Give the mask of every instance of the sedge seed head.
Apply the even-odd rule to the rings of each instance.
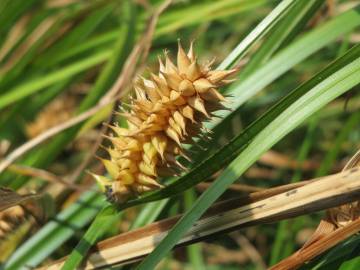
[[[191,142],[193,137],[200,135],[204,120],[210,119],[214,111],[224,108],[222,104],[226,99],[217,89],[229,83],[228,77],[234,74],[238,70],[211,70],[210,65],[202,65],[198,62],[192,44],[187,54],[179,43],[176,66],[170,59],[167,52],[165,52],[165,64],[159,58],[159,74],[153,74],[147,79],[141,77],[134,84],[134,95],[128,109],[120,113],[127,120],[128,130],[117,126],[110,126],[115,135],[109,138],[113,146],[108,149],[110,159],[100,159],[111,177],[111,179],[101,176],[93,175],[109,200],[115,203],[121,203],[138,194],[162,187],[159,181],[163,176],[176,175],[178,171],[187,170],[176,158],[180,156],[190,159],[182,148],[183,143]]]

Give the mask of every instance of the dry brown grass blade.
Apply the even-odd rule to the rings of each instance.
[[[49,46],[60,37],[69,31],[74,23],[76,23],[76,18],[71,18],[71,20],[66,19],[65,13],[60,12],[60,13],[51,15],[47,17],[36,26],[35,28],[15,50],[0,68],[0,75],[3,75],[16,65],[24,56],[41,38],[45,38],[39,49],[42,50]],[[24,31],[24,27],[29,17],[34,15],[30,12],[21,19],[14,25],[7,38],[4,45],[0,50],[0,60],[2,60],[22,35]],[[79,17],[102,4],[100,0],[95,5],[84,1],[83,10],[79,12],[78,17]],[[49,30],[50,30],[60,22],[61,22],[61,26],[51,35],[47,35]]]
[[[30,216],[27,211],[25,211],[23,207],[19,206],[15,206],[0,212],[0,264],[3,264],[9,257],[16,248],[18,244],[22,241],[32,227],[36,224],[35,219]]]
[[[36,43],[36,41],[46,33],[50,28],[54,26],[57,21],[61,18],[61,15],[54,15],[54,16],[47,18],[42,22],[41,22],[27,39],[26,41],[22,43],[22,45],[18,48],[16,50],[9,59],[0,69],[0,75],[4,74],[9,70],[22,58],[32,45]],[[6,53],[7,48],[6,46],[3,53],[2,51],[2,54]],[[13,39],[13,36],[8,37]],[[15,34],[19,34],[16,31]]]
[[[69,5],[76,3],[81,2],[80,0],[49,0],[47,1],[46,2],[46,6],[50,8],[62,8]]]
[[[315,231],[302,248],[287,258],[274,265],[271,270],[296,269],[308,261],[314,258],[353,234],[360,230],[359,217],[359,212],[357,211],[359,207],[359,201],[351,204],[340,205],[329,210],[328,211],[325,218],[321,220]],[[348,162],[343,168],[343,172],[349,170],[360,170],[360,149]],[[339,217],[345,226],[344,226],[338,222]]]
[[[270,166],[278,168],[297,169],[308,170],[312,170],[318,167],[319,165],[318,163],[310,160],[308,160],[300,164],[300,163],[295,160],[292,159],[286,155],[280,153],[273,150],[270,150],[266,152],[260,157],[259,162],[264,164]]]
[[[48,139],[54,136],[62,131],[71,127],[85,120],[93,115],[99,111],[99,110],[113,102],[112,100],[107,103],[99,104],[95,106],[81,114],[73,118],[54,127],[49,129],[45,132],[28,141],[15,149],[4,158],[0,163],[0,173],[2,173],[6,168],[23,155],[38,145],[44,142]]]
[[[12,28],[7,36],[7,37],[0,49],[0,61],[2,61],[5,56],[18,41],[23,34],[24,32],[25,27],[28,22],[30,18],[30,14],[26,14],[20,18]]]
[[[31,167],[19,165],[10,165],[9,170],[13,172],[21,175],[39,178],[50,182],[62,184],[68,188],[80,191],[84,191],[89,190],[90,186],[83,186],[75,184],[71,181],[69,181],[52,173],[48,171]]]
[[[342,241],[346,239],[360,230],[360,217],[358,219],[345,226],[327,234],[318,241],[316,241],[310,245],[306,248],[298,251],[289,257],[274,266],[269,269],[273,270],[283,270],[296,269],[302,265],[306,262],[309,261],[317,256],[322,253],[333,247]]]
[[[205,239],[221,233],[235,230],[244,227],[272,222],[329,208],[356,200],[360,193],[360,168],[310,181],[278,187],[254,193],[235,199],[222,202],[215,205],[198,221],[180,241],[177,246],[185,245]],[[140,259],[152,251],[177,221],[180,217],[176,217],[154,223],[148,226],[106,240],[98,244],[88,257],[84,269],[94,269],[115,264],[127,264]],[[63,263],[64,259],[46,267],[46,269],[59,269]]]
[[[8,188],[1,187],[0,190],[0,211],[2,211],[6,209],[23,203],[29,200],[34,199],[41,197],[41,195],[37,194],[29,194],[21,195]]]
[[[360,150],[358,150],[349,161],[348,161],[343,170],[347,170],[351,168],[358,167],[360,166]]]
[[[10,165],[20,157],[38,145],[59,133],[87,119],[105,107],[124,96],[126,93],[124,90],[129,82],[132,80],[136,72],[137,62],[140,57],[142,62],[146,59],[150,47],[151,41],[158,18],[163,11],[172,3],[172,0],[166,0],[154,13],[150,20],[147,28],[138,44],[136,45],[126,61],[122,72],[107,94],[103,96],[97,104],[88,110],[44,132],[15,149],[4,158],[0,163],[0,174]]]
[[[248,178],[260,179],[264,179],[273,180],[277,178],[278,177],[277,172],[276,170],[267,168],[261,167],[255,165],[249,169],[245,172],[244,176]]]

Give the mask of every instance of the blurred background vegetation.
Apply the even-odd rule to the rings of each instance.
[[[111,87],[122,70],[125,62],[148,23],[148,18],[162,1],[152,0],[123,1],[113,0],[1,0],[0,5],[0,160],[21,145],[57,125],[95,106]],[[25,194],[32,192],[47,194],[38,200],[27,203],[25,209],[17,206],[0,213],[0,260],[11,269],[21,269],[25,265],[36,266],[62,257],[70,253],[104,202],[104,197],[96,191],[86,170],[100,172],[104,171],[93,156],[92,150],[100,136],[103,122],[108,120],[114,105],[110,103],[88,119],[60,133],[43,143],[37,145],[8,167],[0,176],[0,185]],[[221,198],[226,199],[245,193],[340,171],[349,157],[360,147],[360,101],[359,88],[354,88],[319,111],[259,159]],[[194,39],[197,53],[202,60],[215,59],[215,66],[221,63],[237,45],[280,1],[276,0],[184,0],[174,2],[159,18],[153,38],[145,72],[157,70],[157,56],[166,49],[175,54],[179,37],[186,48]],[[323,214],[319,213],[273,224],[252,227],[201,243],[177,249],[159,265],[159,269],[262,269],[290,255],[302,245],[313,232]],[[354,21],[351,26],[339,25],[332,39],[319,35],[308,44],[320,47],[315,52],[282,75],[243,105],[232,118],[227,118],[215,132],[212,146],[222,145],[250,124],[295,87],[306,81],[360,40],[359,21]],[[244,80],[275,55],[300,38],[351,10],[359,10],[357,1],[347,0],[313,1],[301,17],[297,13],[273,31],[240,62],[243,68],[237,81]],[[202,183],[186,194],[172,197],[154,210],[148,205],[129,208],[106,234],[104,238],[183,212],[191,205],[195,197],[207,187],[207,183]],[[360,269],[360,261],[354,259],[343,265],[341,269]],[[142,221],[137,219],[140,213],[148,213],[147,219]],[[104,156],[100,148],[97,155]],[[80,199],[84,204],[75,203]]]

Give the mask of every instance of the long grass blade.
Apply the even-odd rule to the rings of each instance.
[[[350,89],[360,82],[360,46],[357,46],[327,68],[307,83],[297,89],[300,93],[296,100],[283,108],[281,113],[265,127],[262,131],[258,133],[254,139],[238,156],[226,169],[220,176],[201,196],[193,206],[180,220],[153,252],[142,262],[138,269],[153,269],[157,264],[176,244],[181,238],[206,210],[227,188],[231,184],[248,168],[267,150],[287,134],[308,117],[329,102]],[[321,74],[326,75],[324,80]],[[321,83],[317,82],[321,77]]]
[[[254,193],[241,197],[220,202],[211,207],[200,220],[196,222],[180,240],[176,246],[190,245],[189,244],[213,237],[222,233],[236,230],[240,228],[277,221],[333,207],[356,199],[360,191],[360,168],[353,171],[349,170],[341,173],[298,183],[285,185]],[[137,261],[153,250],[169,232],[180,218],[180,216],[163,220],[145,227],[119,235],[103,241],[98,244],[95,251],[91,252],[84,265],[84,269],[95,269],[112,265],[122,265]],[[58,269],[63,264],[64,258],[51,266],[45,266],[49,269]]]

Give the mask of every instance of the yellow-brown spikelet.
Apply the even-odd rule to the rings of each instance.
[[[210,70],[210,64],[200,65],[195,57],[192,44],[187,55],[179,43],[177,58],[177,65],[176,67],[165,52],[165,65],[159,58],[159,74],[150,74],[150,79],[141,78],[135,83],[134,92],[129,111],[120,114],[127,119],[128,130],[117,126],[110,126],[115,135],[109,138],[113,146],[108,149],[110,160],[101,159],[112,180],[103,176],[93,175],[112,202],[120,203],[137,194],[157,188],[162,187],[158,180],[163,176],[175,175],[177,171],[187,169],[176,159],[179,155],[189,159],[182,148],[182,143],[192,143],[192,138],[198,135],[201,131],[203,121],[210,119],[212,112],[223,107],[220,103],[226,100],[216,89],[228,83],[226,79],[237,71],[236,69],[220,71],[216,70]]]
[[[23,210],[21,206],[15,206],[10,208],[9,208],[0,212],[0,239],[4,238],[17,226],[26,220],[26,214],[24,210]]]
[[[25,211],[21,206],[17,205],[6,209],[0,212],[0,264],[2,265],[10,256],[17,247],[29,233],[35,223],[35,221],[30,214]]]

